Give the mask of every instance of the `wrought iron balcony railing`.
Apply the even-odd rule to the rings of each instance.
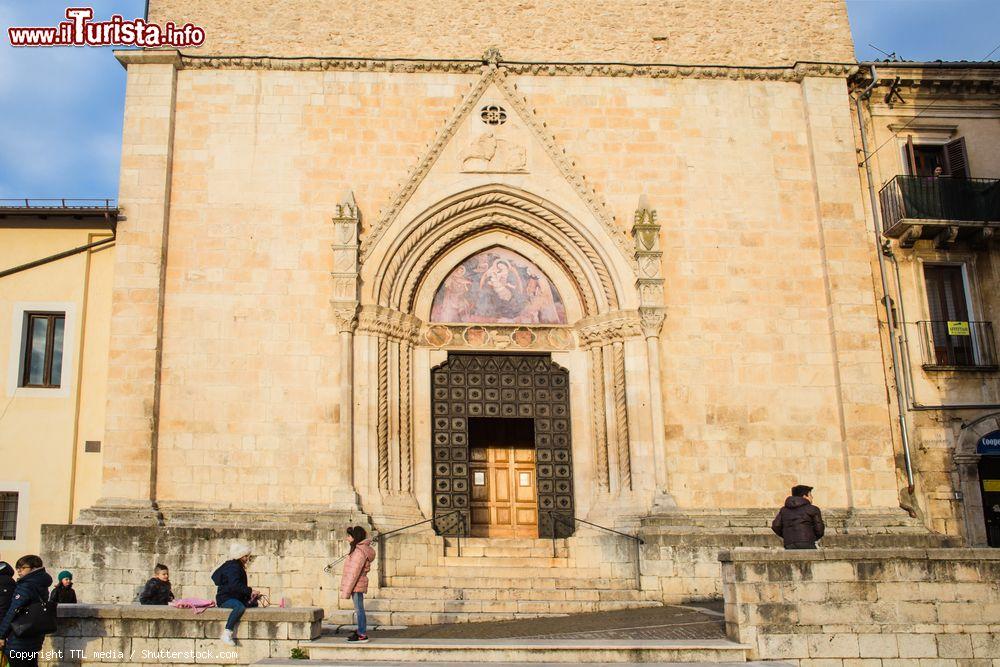
[[[918,321],[917,325],[921,344],[923,367],[929,370],[976,370],[989,371],[998,369],[992,323],[981,321]]]
[[[995,179],[903,176],[896,176],[882,188],[879,195],[885,235],[892,238],[908,237],[931,238],[938,236],[943,228],[956,228],[956,233],[981,230],[986,227],[1000,227],[1000,180]]]

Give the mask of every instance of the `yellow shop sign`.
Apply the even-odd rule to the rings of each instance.
[[[948,321],[947,324],[948,330],[948,334],[954,336],[970,336],[970,326],[968,321]]]

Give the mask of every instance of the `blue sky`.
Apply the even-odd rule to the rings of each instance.
[[[0,160],[0,198],[23,197],[116,197],[125,77],[123,70],[107,48],[11,49],[5,31],[10,25],[56,25],[68,4],[53,0],[0,0]],[[1000,41],[1000,0],[847,0],[858,59],[883,59],[868,43],[909,60],[982,60]],[[96,19],[119,13],[128,18],[143,14],[144,0],[92,0],[78,4],[94,7]],[[1000,50],[992,58],[1000,60]]]

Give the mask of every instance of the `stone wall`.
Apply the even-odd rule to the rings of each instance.
[[[882,371],[874,338],[877,328],[856,179],[844,81],[834,77],[792,81],[510,76],[528,111],[551,135],[552,153],[565,154],[566,168],[581,175],[618,226],[625,227],[643,193],[660,215],[667,292],[661,344],[665,455],[670,492],[681,507],[772,507],[800,480],[818,487],[827,506],[893,507],[898,503]],[[341,365],[331,309],[332,215],[344,191],[353,191],[362,214],[362,237],[373,229],[432,142],[449,126],[477,116],[453,117],[477,74],[180,69],[177,80],[168,260],[166,270],[155,494],[158,502],[235,504],[239,506],[349,504],[351,453],[337,389]],[[468,175],[457,158],[469,137],[453,136],[412,197],[430,207],[445,197],[490,180],[540,193],[580,217],[593,215],[526,129],[520,140],[530,155],[531,173]],[[370,472],[358,441],[353,483],[364,485]],[[573,436],[588,434],[590,415],[574,412]],[[415,461],[429,461],[429,444],[418,439]],[[367,426],[356,401],[355,435]],[[363,396],[367,377],[358,376],[356,396]],[[227,482],[236,473],[244,484]]]
[[[732,640],[752,645],[751,658],[796,661],[802,667],[862,665],[874,667],[898,667],[917,665],[954,666],[991,665],[1000,652],[1000,553],[986,549],[896,549],[827,549],[809,552],[739,549],[721,553],[727,633]]]
[[[489,3],[461,0],[433,3],[409,3],[399,0],[377,0],[366,3],[328,3],[311,0],[277,4],[260,0],[154,0],[149,7],[149,20],[191,22],[206,29],[206,43],[200,48],[186,50],[194,54],[373,57],[478,58],[489,47],[497,45],[510,60],[600,62],[657,62],[756,65],[790,64],[796,61],[853,61],[854,56],[844,0],[784,0],[762,3],[755,0],[647,2],[640,0],[561,0],[542,2],[505,0]]]
[[[196,664],[211,667],[216,665],[251,664],[267,658],[289,658],[293,647],[320,637],[323,615],[320,608],[248,609],[236,630],[237,646],[229,646],[218,640],[230,610],[210,609],[197,614],[192,610],[160,606],[75,604],[59,606],[59,632],[46,639],[40,658],[41,665],[124,664],[142,667],[169,664]]]
[[[750,509],[746,510],[689,510],[644,518],[638,532],[645,543],[642,549],[643,589],[665,603],[681,603],[694,600],[723,597],[723,582],[718,553],[740,547],[768,548],[772,552],[781,548],[781,540],[769,528],[774,510]],[[894,513],[870,512],[848,512],[832,510],[824,513],[827,531],[821,545],[833,549],[910,548],[922,549],[962,546],[962,539],[929,533],[920,521],[909,517],[901,511]]]
[[[130,526],[47,525],[42,528],[43,560],[52,573],[65,569],[74,572],[74,585],[82,602],[125,604],[133,603],[158,562],[169,566],[173,590],[178,597],[197,597],[214,599],[216,589],[210,575],[228,556],[229,545],[237,540],[250,544],[256,557],[248,569],[249,585],[266,593],[276,605],[284,597],[289,605],[337,608],[340,566],[329,574],[323,569],[346,552],[348,544],[341,526],[333,528],[291,524],[284,528],[252,529]]]

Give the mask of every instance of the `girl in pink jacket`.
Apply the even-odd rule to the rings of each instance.
[[[364,643],[369,640],[366,634],[367,626],[364,605],[364,596],[368,588],[368,579],[367,574],[375,557],[375,551],[371,546],[370,541],[364,528],[360,526],[354,526],[347,529],[348,539],[350,543],[350,550],[343,569],[340,592],[342,599],[353,598],[357,619],[357,630],[346,641]]]

